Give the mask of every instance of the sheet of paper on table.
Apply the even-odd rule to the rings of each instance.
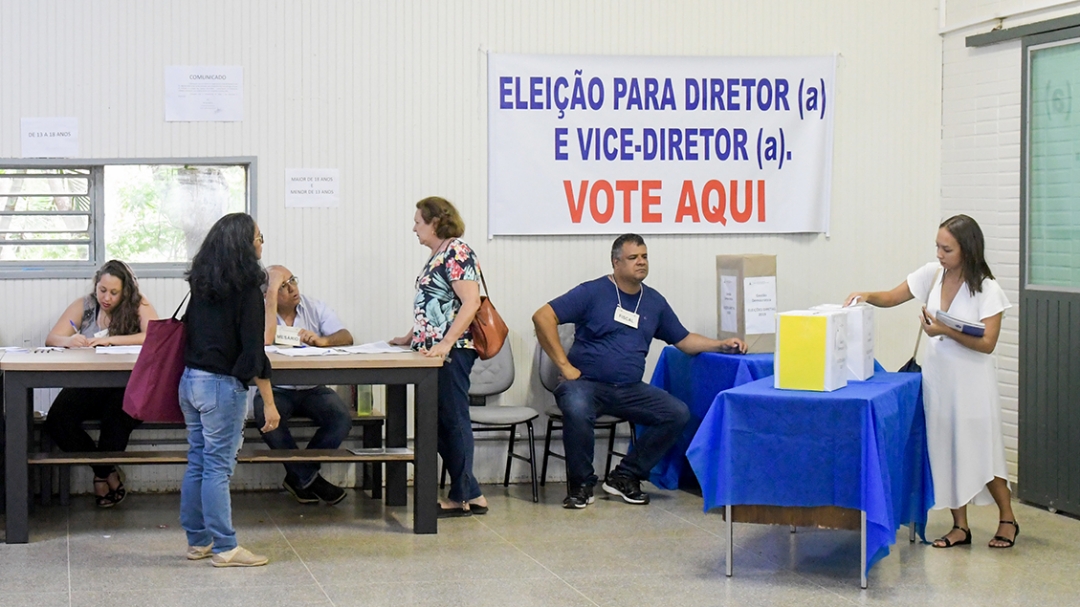
[[[124,346],[98,346],[94,349],[97,354],[140,354],[142,345],[126,345]]]
[[[344,353],[332,348],[306,347],[299,347],[297,348],[277,348],[277,354],[293,357],[300,357],[321,356],[337,354],[342,354]]]
[[[379,341],[360,345],[348,346],[336,348],[348,353],[357,354],[403,353],[412,351],[410,348],[401,346],[393,346],[384,341]]]

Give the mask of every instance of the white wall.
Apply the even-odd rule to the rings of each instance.
[[[0,28],[0,158],[18,158],[21,116],[78,116],[83,157],[258,156],[258,220],[267,238],[263,260],[287,265],[302,278],[304,291],[332,303],[359,341],[399,335],[409,327],[413,278],[427,255],[410,233],[414,201],[434,193],[456,202],[468,225],[467,237],[483,261],[494,300],[511,328],[519,380],[500,402],[545,407],[552,399],[529,380],[534,343],[530,317],[535,308],[578,283],[606,272],[610,237],[515,237],[486,241],[485,52],[653,55],[838,55],[831,239],[822,235],[650,236],[651,285],[666,295],[688,329],[712,336],[716,332],[715,254],[761,252],[778,254],[780,307],[791,309],[841,299],[851,290],[890,288],[930,257],[939,210],[941,44],[937,1],[836,0],[825,3],[779,0],[755,2],[545,1],[394,2],[222,0],[148,1],[4,0]],[[166,65],[243,65],[246,119],[241,123],[164,123],[163,70]],[[90,287],[84,281],[6,280],[0,304],[0,342],[39,342],[64,306]],[[344,201],[339,209],[284,209],[283,172],[286,167],[341,168]],[[913,307],[879,314],[879,358],[890,369],[903,363],[916,333]],[[161,311],[171,310],[185,290],[178,280],[145,280],[145,290]]]
[[[968,213],[980,223],[986,237],[988,263],[1013,305],[1005,317],[997,351],[999,385],[1002,397],[1004,435],[1010,475],[1015,481],[1017,468],[1019,280],[1020,216],[1021,41],[1016,40],[980,48],[966,48],[965,37],[990,31],[996,27],[1010,28],[1080,12],[1080,2],[959,0],[943,1],[942,101],[941,216]]]

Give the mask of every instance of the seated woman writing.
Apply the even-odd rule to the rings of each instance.
[[[148,322],[159,318],[154,307],[139,291],[137,280],[127,263],[111,259],[95,273],[93,292],[76,300],[69,305],[46,338],[46,346],[75,348],[111,345],[139,345],[143,343]],[[55,399],[45,420],[45,430],[57,445],[65,452],[125,451],[131,431],[139,423],[123,411],[124,388],[64,388]],[[94,466],[94,489],[97,507],[108,508],[122,502],[126,494],[120,469],[112,465]],[[97,445],[81,425],[86,420],[100,420],[100,433]]]

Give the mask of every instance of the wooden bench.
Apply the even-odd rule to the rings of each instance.
[[[325,450],[299,450],[242,449],[238,456],[238,463],[287,463],[298,462],[341,463],[357,463],[355,488],[370,490],[372,499],[382,498],[383,470],[381,464],[392,461],[413,461],[413,453],[409,449],[383,449],[383,428],[385,424],[385,414],[374,414],[352,417],[353,428],[362,427],[361,435],[350,434],[346,441],[360,441],[362,448],[358,455],[347,449]],[[59,498],[62,505],[68,505],[70,490],[70,465],[128,465],[187,464],[187,449],[170,450],[133,450],[121,452],[64,452],[52,450],[28,454],[28,464],[39,472],[41,501],[45,506],[51,502],[52,488],[52,470],[58,468]],[[184,424],[167,422],[144,422],[135,428],[128,445],[187,445],[187,438],[139,438],[137,432],[149,430],[185,430]],[[289,422],[290,431],[316,428],[315,423],[308,418],[294,417]],[[245,442],[261,441],[254,418],[245,422]],[[42,449],[52,449],[53,445],[45,432],[40,432]],[[85,430],[100,430],[99,421],[88,421],[83,424]],[[301,445],[308,437],[302,432],[294,434]],[[45,418],[35,418],[35,425],[40,430]]]

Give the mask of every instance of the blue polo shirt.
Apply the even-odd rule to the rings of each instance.
[[[550,302],[560,324],[575,323],[575,341],[568,354],[569,362],[581,371],[582,379],[614,384],[628,384],[642,381],[646,357],[654,337],[671,344],[681,341],[689,334],[661,294],[643,284],[640,293],[631,295],[617,290],[614,282],[607,276],[583,283]],[[614,315],[620,299],[623,309],[633,312],[636,306],[639,320],[637,329],[614,321]]]

